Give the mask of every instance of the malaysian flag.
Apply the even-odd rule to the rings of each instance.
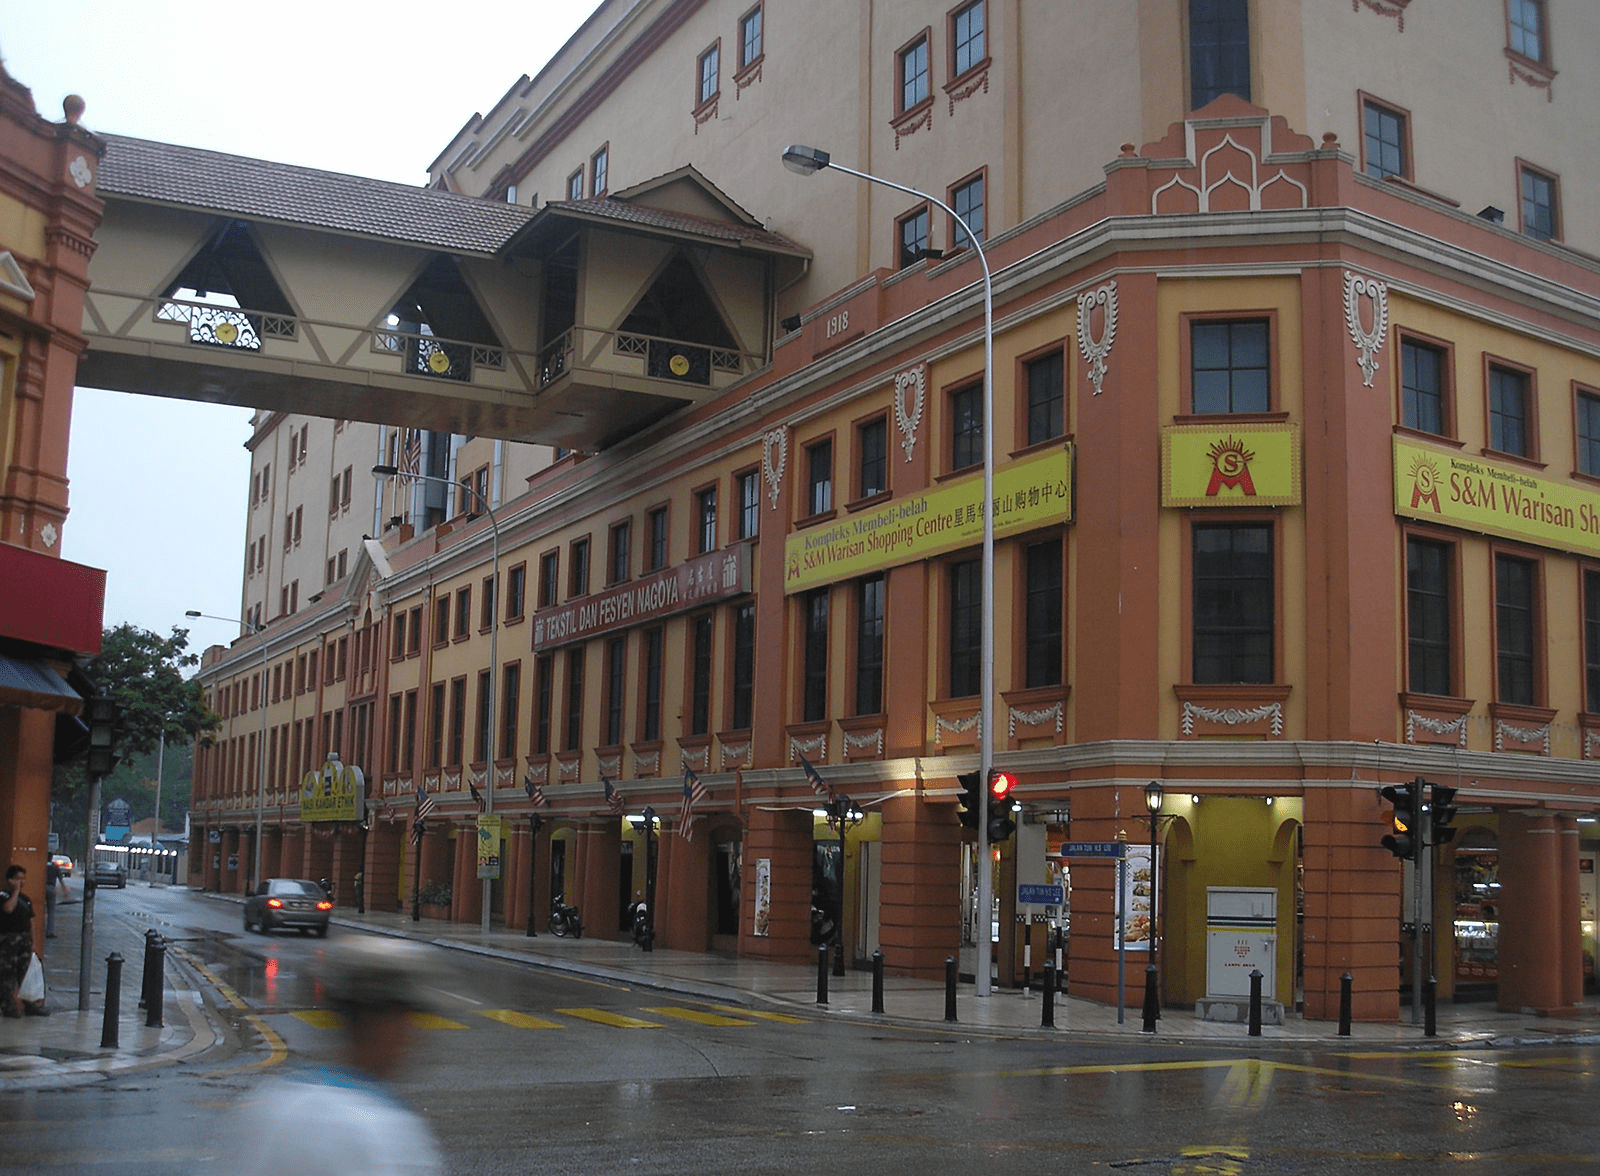
[[[679,825],[679,831],[686,841],[692,840],[693,806],[708,796],[707,791],[696,773],[685,766]]]
[[[802,753],[799,757],[799,761],[808,782],[816,795],[822,798],[832,800],[832,789],[823,779],[811,763],[810,763]]]
[[[472,801],[476,806],[478,812],[482,813],[486,811],[486,805],[484,797],[469,779],[468,785]]]
[[[431,796],[419,785],[417,789],[417,797],[414,817],[415,821],[419,823],[425,820],[437,807],[437,801]]]
[[[604,788],[606,803],[612,812],[620,815],[624,810],[626,802],[623,796],[603,773],[601,777]]]
[[[525,792],[534,807],[547,807],[547,799],[543,790],[535,781],[530,770],[525,776],[524,783]]]

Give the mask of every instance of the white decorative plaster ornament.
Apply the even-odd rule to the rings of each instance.
[[[787,465],[787,428],[779,428],[770,431],[763,437],[762,462],[763,475],[768,487],[770,509],[776,509],[781,483]]]
[[[40,529],[39,535],[41,540],[47,548],[53,548],[60,534],[52,523],[46,523]]]
[[[1364,385],[1370,387],[1379,364],[1375,354],[1383,347],[1387,328],[1387,288],[1383,282],[1346,271],[1344,303],[1347,327],[1358,351],[1358,364],[1364,374]],[[1370,299],[1372,306],[1370,330],[1363,327],[1359,301],[1363,297]]]
[[[926,391],[926,364],[899,372],[895,378],[894,402],[897,425],[902,434],[902,444],[908,463],[912,460],[918,428],[924,412]],[[908,408],[907,391],[912,391],[913,399]]]
[[[1090,368],[1090,378],[1094,388],[1093,396],[1100,395],[1107,370],[1106,361],[1113,346],[1117,323],[1117,283],[1112,281],[1094,290],[1080,293],[1077,300],[1078,313],[1077,334],[1080,352]],[[1102,337],[1098,340],[1094,339],[1091,320],[1092,308],[1098,305],[1104,308]]]
[[[68,167],[69,174],[78,188],[85,188],[93,178],[90,166],[83,155],[78,155],[73,158]]]

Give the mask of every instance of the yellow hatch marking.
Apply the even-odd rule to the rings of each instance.
[[[600,1024],[621,1028],[656,1028],[661,1026],[656,1023],[598,1009],[588,1008],[563,1008],[554,1010],[563,1015]]]

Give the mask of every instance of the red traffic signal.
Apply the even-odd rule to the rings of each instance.
[[[1007,798],[1016,786],[1017,780],[1014,774],[1000,769],[993,769],[990,774],[989,791],[992,798],[996,800],[1002,800]]]

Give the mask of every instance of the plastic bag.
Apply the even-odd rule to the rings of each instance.
[[[45,983],[42,965],[37,954],[33,954],[18,993],[21,1001],[28,1004],[36,1003],[45,999]]]

